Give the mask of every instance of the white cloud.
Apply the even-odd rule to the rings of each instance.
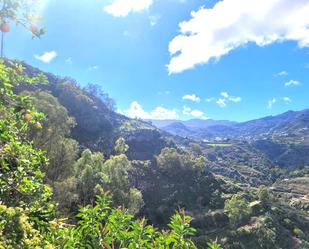
[[[237,103],[241,101],[242,100],[241,97],[237,96],[232,96],[227,92],[225,91],[220,93],[221,97],[222,98],[220,98],[215,102],[222,108],[227,106],[227,102],[231,101],[232,102]],[[209,102],[211,102],[210,100]]]
[[[153,110],[150,112],[146,112],[143,108],[137,101],[133,101],[131,104],[129,109],[122,112],[126,115],[131,118],[148,119],[177,119],[180,117],[179,116],[176,111],[177,110],[172,110],[166,109],[162,107],[157,107]]]
[[[122,110],[118,109],[117,108],[116,112],[122,115],[126,115],[125,114]]]
[[[149,113],[145,112],[143,108],[137,101],[133,101],[131,104],[129,109],[123,112],[129,117],[132,118],[149,119],[151,118]]]
[[[242,100],[241,97],[237,96],[239,97],[232,97],[232,96],[228,98],[228,100],[236,103],[240,102]]]
[[[199,110],[192,110],[191,113],[191,115],[195,117],[200,118],[204,116],[204,112],[203,112]]]
[[[179,117],[176,111],[177,110],[169,110],[162,107],[156,107],[150,114],[152,119],[178,119]]]
[[[300,84],[300,82],[296,80],[291,80],[289,81],[284,84],[286,87],[289,86],[296,86]]]
[[[228,98],[229,96],[230,95],[226,92],[222,92],[219,94],[225,98]]]
[[[205,116],[204,112],[203,112],[199,110],[193,110],[189,107],[185,106],[183,106],[183,114],[186,115],[190,115],[196,118],[207,119],[209,118]]]
[[[276,98],[274,98],[270,100],[269,99],[267,108],[270,109],[271,109],[273,105],[277,102]]]
[[[140,12],[147,9],[153,4],[153,0],[116,0],[112,3],[104,7],[104,11],[116,17],[125,17],[131,13],[138,12]]]
[[[48,51],[50,52],[46,52],[41,55],[34,55],[34,57],[44,63],[50,63],[53,59],[57,57],[57,52],[55,51]]]
[[[169,51],[172,57],[168,66],[169,73],[178,73],[191,68],[197,65],[207,63],[212,59],[217,59],[227,54],[234,49],[246,44],[252,42],[259,46],[264,46],[276,42],[289,41],[296,41],[300,47],[309,47],[309,0],[269,0],[265,1],[261,0],[221,0],[212,8],[201,7],[198,11],[191,12],[191,19],[180,23],[180,34],[172,39],[169,45]]]
[[[284,97],[282,98],[285,103],[290,103],[293,101],[288,97]]]
[[[184,100],[190,100],[194,102],[198,102],[196,103],[200,102],[200,98],[194,94],[189,95],[189,94],[185,95],[181,98]]]
[[[149,16],[149,21],[151,26],[155,26],[158,22],[160,20],[161,16],[157,15],[151,15],[153,16]]]
[[[288,72],[284,71],[282,71],[277,73],[276,72],[275,76],[287,76],[288,74]]]
[[[221,108],[226,107],[226,99],[220,98],[216,101],[216,102]]]

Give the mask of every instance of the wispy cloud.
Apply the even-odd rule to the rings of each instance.
[[[286,71],[282,71],[277,73],[276,72],[275,76],[287,76],[288,74],[288,72]]]
[[[296,80],[291,80],[289,81],[284,84],[286,87],[291,86],[296,86],[300,84],[300,82]]]
[[[290,103],[293,101],[288,97],[283,97],[282,100],[286,103]]]
[[[142,12],[140,11],[146,10],[153,4],[153,0],[115,0],[114,2],[109,5],[105,6],[104,9],[105,12],[112,15],[116,17],[125,17],[129,15],[131,13]]]
[[[228,106],[226,104],[226,99],[220,98],[215,102],[220,106],[218,107],[222,107],[221,108]]]
[[[178,119],[179,117],[176,110],[170,110],[159,106],[149,112],[145,111],[143,107],[136,101],[133,101],[130,106],[130,108],[122,112],[124,114],[131,118],[146,119]]]
[[[277,104],[285,102],[283,103],[288,104],[289,104],[293,101],[292,100],[290,97],[284,96],[286,97],[277,97],[279,98],[274,97],[268,101],[267,105],[267,109],[272,109],[273,105],[277,103]]]
[[[220,107],[223,108],[227,106],[227,102],[232,102],[237,103],[241,102],[242,98],[238,96],[231,96],[228,92],[224,91],[220,93],[221,97],[216,100],[216,104]],[[206,101],[208,100],[212,100],[208,102],[210,102],[215,98],[209,98],[211,99],[206,99]]]
[[[44,63],[49,63],[54,59],[57,57],[57,52],[55,51],[48,51],[50,52],[46,52],[40,55],[34,55],[34,57],[38,60],[39,60]]]
[[[186,95],[185,95],[181,98],[184,100],[188,100],[199,103],[200,102],[200,98],[195,94],[190,94],[192,95],[188,94]]]
[[[296,41],[300,47],[309,47],[309,1],[273,0],[262,1],[260,0],[223,0],[218,2],[211,8],[201,7],[199,10],[191,12],[191,19],[183,22],[179,23],[180,34],[173,38],[169,45],[169,50],[171,59],[167,67],[170,74],[175,73],[179,73],[188,69],[193,68],[197,65],[208,63],[212,59],[216,60],[233,50],[251,42],[261,47],[277,42],[286,41]],[[277,20],[280,16],[280,21]]]
[[[183,114],[185,115],[189,115],[191,111],[191,108],[186,106],[183,106]]]
[[[161,18],[161,16],[157,15],[153,15],[149,16],[149,22],[151,26],[155,26]]]
[[[272,109],[273,105],[277,102],[277,99],[276,98],[272,98],[272,99],[268,101],[267,109],[268,107],[268,109]]]
[[[209,103],[215,101],[215,98],[213,97],[209,98],[206,98],[205,101]]]
[[[96,65],[92,65],[94,66],[90,66],[85,70],[88,72],[95,71],[99,69],[100,68]]]
[[[239,97],[232,97],[232,96],[228,98],[228,100],[236,103],[241,102],[242,98],[241,100],[241,97],[237,96]]]
[[[165,91],[160,91],[159,90],[158,95],[169,95],[170,93],[171,92],[167,90]]]

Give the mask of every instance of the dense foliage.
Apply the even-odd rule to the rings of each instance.
[[[1,8],[0,11],[0,22],[3,26],[4,23],[8,28],[4,31],[9,33],[10,28],[8,23],[13,23],[17,25],[20,25],[32,32],[33,37],[39,37],[45,33],[44,28],[40,28],[36,26],[36,23],[42,19],[36,14],[34,10],[34,6],[35,6],[37,1],[31,0],[1,0],[0,3]]]
[[[173,215],[168,226],[172,229],[161,233],[152,226],[148,225],[145,219],[134,220],[133,214],[137,212],[143,204],[141,193],[136,189],[130,188],[128,180],[128,169],[132,166],[125,154],[128,148],[123,138],[117,139],[115,151],[118,153],[106,160],[101,153],[93,153],[89,150],[85,150],[76,162],[73,157],[68,162],[73,162],[71,171],[65,157],[73,156],[58,149],[73,123],[65,111],[54,98],[47,93],[42,92],[35,94],[36,98],[30,98],[28,94],[16,95],[13,91],[14,86],[21,84],[46,84],[46,78],[40,74],[30,78],[25,72],[22,66],[10,63],[9,67],[0,61],[0,104],[1,116],[0,129],[1,133],[0,150],[0,243],[0,248],[171,248],[197,248],[189,237],[195,234],[195,229],[190,227],[191,218],[182,210]],[[51,189],[44,182],[43,168],[47,171],[45,181],[54,182],[55,187],[58,181],[68,182],[74,176],[80,204],[90,204],[78,210],[75,218],[72,222],[56,216],[56,206],[52,199]],[[46,116],[36,110],[35,104],[40,99],[41,108],[46,110]],[[216,243],[209,243],[210,248],[219,248]],[[128,209],[121,207],[115,209],[110,206],[126,205]],[[61,175],[61,166],[68,171]],[[47,154],[41,150],[35,147],[41,147],[47,150]],[[52,159],[49,166],[47,157]],[[55,160],[62,155],[62,160]],[[110,192],[108,196],[103,190]],[[49,167],[59,167],[56,170]],[[55,109],[51,108],[54,103]]]

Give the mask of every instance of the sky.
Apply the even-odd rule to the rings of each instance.
[[[82,86],[92,83],[97,84],[116,101],[118,112],[134,118],[153,119],[180,119],[184,120],[196,118],[223,120],[244,121],[271,115],[276,115],[289,110],[301,110],[309,107],[309,0],[270,0],[266,1],[254,0],[73,0],[42,0],[36,11],[44,18],[38,25],[44,25],[48,31],[39,39],[33,39],[29,31],[19,26],[12,26],[10,32],[5,35],[5,57],[22,60],[45,71],[73,78]]]

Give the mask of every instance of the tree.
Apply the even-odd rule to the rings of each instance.
[[[102,153],[93,153],[88,149],[86,149],[81,156],[77,161],[74,166],[75,172],[75,177],[77,180],[77,192],[79,196],[80,202],[83,206],[91,203],[95,200],[95,188],[97,184],[102,184],[107,177],[103,172],[103,167],[105,160]]]
[[[1,47],[1,57],[3,57],[4,34],[10,31],[10,27],[9,24],[12,23],[23,26],[31,32],[33,37],[39,37],[45,33],[45,29],[37,27],[36,23],[42,19],[35,14],[35,6],[38,1],[30,0],[0,0],[0,7],[1,5],[0,14],[0,28],[2,32]]]
[[[224,249],[220,246],[221,245],[216,242],[218,241],[213,241],[215,242],[209,242],[207,243],[208,247],[208,249]]]
[[[258,197],[261,202],[261,203],[264,207],[267,206],[268,203],[270,199],[270,196],[268,188],[266,186],[262,186],[258,188],[257,193]]]
[[[172,230],[169,236],[169,239],[172,243],[172,248],[187,249],[192,248],[196,248],[193,242],[192,241],[187,239],[188,237],[193,235],[196,233],[196,229],[190,227],[190,223],[192,220],[192,218],[186,214],[184,210],[180,210],[180,211],[173,215],[169,224],[168,225]]]
[[[1,202],[0,209],[0,248],[46,248],[51,245],[46,238],[45,233],[49,227],[48,221],[52,218],[54,211],[54,205],[51,201],[51,191],[49,187],[43,184],[43,175],[42,168],[47,165],[47,160],[43,151],[35,149],[27,138],[28,133],[30,128],[34,126],[40,119],[43,115],[36,111],[28,97],[15,95],[13,91],[14,86],[21,84],[35,84],[48,81],[43,75],[31,77],[24,74],[22,66],[8,61],[9,67],[5,66],[0,59],[0,111],[1,115],[0,124],[0,198]]]
[[[92,84],[88,84],[84,89],[92,98],[95,101],[97,105],[101,105],[102,107],[102,104],[110,110],[115,110],[115,102],[108,94],[103,91],[100,85]]]
[[[77,157],[78,143],[74,140],[67,137],[70,135],[71,129],[76,125],[74,118],[70,117],[65,107],[61,105],[57,99],[49,93],[45,91],[38,91],[33,92],[25,91],[20,94],[23,96],[30,96],[34,105],[40,112],[44,113],[45,117],[41,122],[43,126],[39,129],[32,128],[30,135],[30,138],[34,141],[34,145],[38,148],[45,150],[47,152],[47,156],[49,160],[49,164],[45,171],[48,182],[52,183],[56,181],[62,180],[72,174],[73,165]]]
[[[79,196],[81,204],[85,205],[93,202],[98,191],[99,192],[109,192],[112,198],[114,206],[125,206],[134,214],[138,212],[143,205],[143,201],[141,192],[134,188],[130,188],[128,175],[128,171],[132,164],[124,154],[112,156],[106,160],[104,158],[102,153],[93,153],[87,149],[82,154],[80,159],[74,164],[75,172],[75,176],[77,183],[77,192]]]
[[[116,142],[115,145],[115,150],[117,154],[124,154],[128,151],[129,147],[126,143],[125,139],[123,137],[119,137]]]
[[[42,117],[42,114],[37,112],[33,107],[29,98],[18,96],[13,93],[14,86],[23,83],[30,84],[34,84],[47,81],[41,74],[35,77],[24,76],[22,67],[13,63],[9,64],[13,67],[7,67],[0,61],[0,112],[2,117],[0,121],[1,140],[0,145],[0,162],[1,166],[0,193],[2,203],[13,205],[17,205],[22,199],[26,204],[31,200],[35,202],[37,197],[37,201],[44,198],[40,195],[45,193],[42,183],[42,179],[43,175],[40,170],[48,163],[42,151],[34,149],[30,141],[25,139],[30,128],[34,126],[37,121]],[[28,195],[32,196],[31,199]]]
[[[151,186],[142,193],[146,204],[145,207],[147,213],[154,223],[165,225],[168,218],[178,207],[193,211],[200,212],[206,208],[216,207],[223,204],[220,193],[220,184],[207,169],[204,157],[200,156],[198,157],[189,152],[179,152],[174,148],[164,148],[156,158],[157,167],[152,167],[153,169],[148,171],[144,170],[148,173],[144,178],[146,183],[142,184],[144,190],[145,186]]]
[[[161,152],[156,158],[157,164],[159,168],[163,171],[168,173],[169,174],[173,174],[177,173],[177,170],[181,169],[183,165],[182,165],[180,156],[175,148],[163,148]]]
[[[191,150],[193,154],[198,155],[200,155],[202,153],[201,146],[197,143],[190,143],[190,150]]]
[[[190,226],[191,218],[182,211],[176,213],[170,220],[169,226],[171,229],[164,232],[157,231],[153,226],[147,225],[147,221],[143,218],[139,220],[133,220],[133,216],[127,212],[127,210],[121,208],[115,209],[110,208],[111,200],[107,195],[98,196],[95,206],[87,206],[81,209],[78,215],[79,220],[78,225],[74,228],[63,246],[65,248],[146,248],[144,249],[161,248],[188,249],[197,249],[190,237],[195,234],[195,229]]]
[[[225,201],[225,204],[224,209],[228,212],[228,216],[232,225],[232,226],[236,226],[245,221],[249,218],[250,213],[250,209],[247,201],[245,200],[241,194],[234,194],[231,198]]]
[[[119,154],[121,155],[112,156],[104,163],[103,170],[104,174],[106,177],[102,185],[103,189],[110,192],[112,196],[114,205],[118,206],[120,205],[124,205],[128,207],[133,211],[134,211],[136,214],[143,205],[142,195],[139,190],[130,188],[129,183],[128,175],[128,171],[131,166],[130,162],[124,154]]]

